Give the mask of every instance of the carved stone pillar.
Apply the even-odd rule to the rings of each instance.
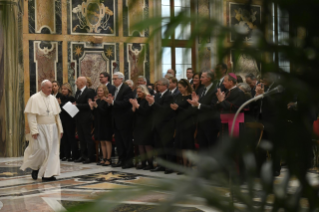
[[[18,15],[23,11],[18,10],[22,7],[23,0],[0,0],[0,157],[14,157],[21,156],[23,152],[24,139],[25,135],[24,130],[24,96],[23,92],[24,75],[22,65],[22,39],[21,21],[21,16]]]

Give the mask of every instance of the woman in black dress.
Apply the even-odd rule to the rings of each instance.
[[[135,144],[138,145],[139,150],[139,154],[143,157],[147,159],[149,165],[146,165],[146,160],[144,159],[142,160],[142,164],[136,168],[139,169],[149,170],[153,169],[153,165],[152,156],[150,152],[152,151],[152,123],[151,108],[145,98],[150,93],[145,85],[139,85],[136,90],[137,90],[137,99],[130,99],[130,103],[132,104],[132,110],[134,113],[134,119],[135,117],[133,135]]]
[[[112,142],[111,144],[112,136],[112,125],[111,108],[106,101],[107,95],[108,97],[109,92],[106,86],[104,85],[100,85],[97,89],[97,95],[94,101],[90,100],[89,99],[89,104],[94,115],[94,136],[95,140],[100,141],[102,153],[103,155],[103,160],[98,163],[97,165],[99,165],[108,166],[112,164],[111,156],[112,152]]]
[[[193,150],[195,141],[194,139],[195,127],[195,119],[194,115],[191,111],[192,107],[187,101],[187,100],[192,98],[191,94],[193,90],[189,82],[185,79],[181,79],[178,83],[178,88],[180,92],[175,99],[175,103],[171,104],[171,109],[176,111],[176,126],[175,147],[179,152],[183,161],[183,166],[188,166],[190,165],[185,155],[186,150]],[[181,172],[177,174],[182,174]]]
[[[55,81],[52,81],[52,93],[50,93],[58,99],[60,99],[62,95],[60,92],[60,86],[59,82]]]
[[[58,100],[60,104],[61,108],[60,118],[63,126],[63,130],[64,132],[63,136],[61,140],[61,152],[64,156],[62,159],[62,161],[68,160],[69,162],[73,161],[79,157],[79,152],[77,143],[75,137],[75,131],[76,127],[75,123],[75,119],[70,116],[63,108],[64,105],[68,102],[74,103],[75,99],[72,95],[72,89],[70,83],[66,83],[62,85],[62,93],[59,99]],[[72,150],[72,155],[71,153]]]

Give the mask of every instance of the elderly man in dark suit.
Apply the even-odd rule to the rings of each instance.
[[[113,86],[110,82],[110,75],[106,72],[101,72],[100,75],[99,80],[100,78],[100,83],[107,86],[108,90],[110,94],[114,95],[115,90],[116,90],[115,86]]]
[[[193,107],[194,113],[197,113],[197,120],[198,128],[197,137],[199,144],[201,150],[206,150],[211,147],[217,145],[218,135],[221,129],[221,125],[220,114],[217,108],[216,109],[217,99],[216,94],[218,86],[218,81],[214,81],[214,73],[210,71],[206,72],[203,72],[201,76],[201,82],[204,87],[198,96],[193,92],[192,96],[192,100],[187,100]]]
[[[124,76],[121,72],[117,72],[113,74],[113,83],[116,88],[114,96],[110,93],[106,101],[112,106],[113,126],[115,136],[115,140],[117,148],[119,159],[117,164],[113,164],[112,167],[121,167],[124,169],[133,167],[132,159],[133,159],[132,129],[132,115],[131,104],[128,99],[135,98],[131,89],[128,85],[124,83]]]
[[[93,100],[95,95],[93,90],[86,87],[87,81],[86,77],[81,76],[77,79],[76,84],[78,89],[75,96],[76,100],[75,104],[79,110],[79,113],[75,116],[76,124],[77,131],[80,142],[81,148],[81,157],[74,161],[77,162],[82,162],[85,164],[93,162],[95,151],[94,144],[91,137],[91,130],[92,116],[90,107],[88,103],[89,99]]]
[[[175,130],[174,123],[174,111],[170,108],[170,104],[174,102],[172,95],[170,94],[168,89],[169,85],[169,79],[163,78],[158,81],[157,86],[159,92],[154,97],[150,95],[147,96],[146,99],[149,103],[151,105],[153,118],[154,122],[154,130],[155,148],[160,151],[163,151],[159,157],[166,160],[172,161],[173,138],[174,130]],[[169,169],[165,169],[165,168],[159,165],[154,169],[150,171],[165,171],[166,174],[172,173],[173,171]]]

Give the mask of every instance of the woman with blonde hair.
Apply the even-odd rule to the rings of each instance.
[[[150,95],[148,90],[145,85],[139,85],[136,90],[137,94],[137,99],[131,99],[129,100],[132,105],[132,110],[134,113],[134,123],[133,130],[134,144],[138,145],[139,153],[142,157],[142,161],[141,165],[137,165],[137,169],[149,170],[153,169],[153,163],[152,156],[150,153],[152,150],[152,123],[151,108],[145,98],[148,95]],[[146,160],[149,163],[146,166]]]
[[[112,164],[111,156],[112,150],[112,143],[111,143],[113,131],[112,133],[112,125],[111,106],[106,102],[108,94],[109,94],[108,88],[104,85],[100,85],[97,89],[97,95],[94,100],[95,101],[89,100],[89,104],[94,116],[94,136],[95,140],[100,141],[103,158],[97,165],[108,166]]]
[[[75,137],[75,131],[76,127],[75,123],[75,119],[68,114],[63,108],[64,105],[68,102],[74,103],[76,101],[74,97],[72,95],[72,89],[70,84],[68,83],[64,83],[61,88],[61,93],[62,91],[61,97],[59,101],[61,108],[60,118],[62,123],[64,133],[62,138],[61,141],[61,152],[64,156],[62,159],[62,161],[68,160],[69,162],[73,161],[79,157],[79,151],[77,143]]]

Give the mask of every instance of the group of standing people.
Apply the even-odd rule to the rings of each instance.
[[[74,98],[70,84],[64,83],[59,90],[59,84],[55,81],[51,82],[47,80],[43,81],[41,91],[30,98],[25,111],[28,115],[29,128],[32,135],[29,147],[26,149],[24,163],[21,168],[31,167],[33,180],[39,176],[44,177],[43,180],[55,180],[55,176],[59,174],[59,168],[52,169],[48,168],[53,161],[59,167],[58,151],[60,150],[61,160],[87,164],[95,161],[95,144],[92,139],[99,141],[102,157],[97,165],[127,168],[134,167],[133,158],[139,156],[141,162],[136,164],[137,169],[156,171],[163,171],[167,174],[175,171],[158,164],[155,168],[152,160],[157,157],[174,163],[178,162],[187,167],[191,165],[185,155],[185,150],[194,150],[196,142],[200,151],[204,152],[218,144],[222,129],[220,114],[227,113],[234,113],[250,96],[246,86],[237,83],[238,77],[233,73],[227,73],[227,66],[219,63],[214,69],[196,75],[190,67],[186,72],[187,79],[176,80],[174,70],[170,69],[164,78],[159,79],[155,84],[154,90],[147,83],[145,77],[139,76],[135,87],[133,90],[133,82],[125,83],[124,75],[119,72],[113,74],[112,85],[110,75],[106,72],[100,73],[100,84],[96,90],[89,87],[87,78],[82,76],[78,78],[76,82],[77,90]],[[80,110],[74,119],[62,108],[69,101]],[[54,136],[54,141],[44,134],[52,132],[47,130],[46,126],[54,128],[53,133],[59,132],[61,136],[61,149],[58,144],[51,145],[59,140],[58,135]],[[251,83],[251,94],[258,95],[263,93],[265,89],[256,84]],[[116,164],[112,160],[113,142],[114,135],[118,160]],[[80,148],[75,136],[77,131]],[[43,132],[39,130],[43,124]],[[268,109],[259,108],[260,111]],[[53,146],[54,152],[50,153]],[[249,84],[249,78],[245,80]]]

